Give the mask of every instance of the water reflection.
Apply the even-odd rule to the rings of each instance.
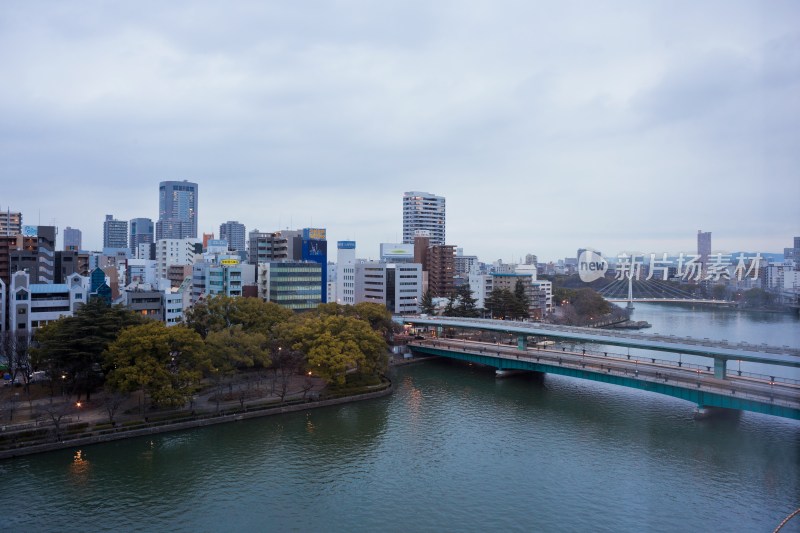
[[[694,404],[652,393],[559,376],[519,377],[497,381],[492,370],[438,360],[395,369],[396,392],[387,398],[195,430],[104,444],[79,451],[64,451],[0,463],[0,481],[31,509],[48,509],[48,518],[12,512],[2,526],[9,531],[60,531],[59,524],[80,524],[87,505],[103,501],[93,509],[90,530],[285,531],[469,530],[616,531],[771,531],[800,498],[800,426],[795,422],[746,412],[740,419],[693,421]]]
[[[76,485],[86,485],[89,479],[89,477],[91,466],[90,462],[85,457],[84,453],[81,449],[77,449],[74,454],[73,459],[69,466],[70,481]]]

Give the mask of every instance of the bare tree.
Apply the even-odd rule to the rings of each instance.
[[[21,333],[11,330],[0,332],[0,362],[4,362],[7,367],[12,383],[15,383],[18,377],[23,377],[26,387],[26,392],[32,370],[29,356],[30,340],[30,336],[27,332]]]
[[[130,397],[128,393],[113,390],[106,385],[103,403],[108,415],[109,422],[112,426],[116,426],[115,416],[119,409],[128,398]]]
[[[293,350],[280,351],[273,363],[277,371],[278,381],[278,394],[282,404],[288,392],[292,377],[298,370],[303,363],[305,359],[304,355],[300,352]]]
[[[309,374],[305,376],[302,387],[303,393],[303,399],[305,400],[307,395],[309,391],[313,388],[314,384],[311,378],[309,372]]]
[[[40,406],[38,414],[50,420],[53,424],[55,431],[54,437],[56,441],[61,441],[62,437],[62,427],[65,417],[72,414],[76,409],[73,403],[68,399],[63,399],[55,400],[51,397],[49,403]]]

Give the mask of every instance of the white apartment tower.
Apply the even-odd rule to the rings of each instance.
[[[403,194],[403,243],[410,244],[414,243],[415,232],[419,230],[427,230],[430,234],[430,245],[445,245],[445,198],[421,191],[410,191]]]

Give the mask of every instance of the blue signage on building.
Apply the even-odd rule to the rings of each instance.
[[[356,242],[354,241],[338,241],[337,244],[338,249],[355,249],[356,247]]]
[[[327,241],[315,239],[302,239],[301,259],[305,261],[311,261],[320,264],[322,267],[321,271],[322,283],[321,289],[322,299],[322,303],[327,303]]]

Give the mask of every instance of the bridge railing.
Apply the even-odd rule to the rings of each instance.
[[[559,332],[588,333],[592,335],[627,339],[651,341],[659,341],[714,348],[737,349],[765,353],[794,355],[800,357],[800,349],[785,345],[781,347],[768,345],[764,343],[756,344],[743,341],[732,343],[725,339],[717,340],[706,338],[701,339],[670,334],[659,334],[624,331],[602,330],[572,326],[566,326],[536,322],[510,321],[495,321],[487,319],[469,318],[428,317],[427,319],[440,322],[443,327],[459,327],[455,325],[450,326],[444,323],[449,321],[476,324],[490,324],[494,322],[501,322],[508,326],[526,329],[534,328]],[[409,318],[423,318],[421,317],[405,317]]]
[[[701,364],[678,360],[650,357],[639,354],[627,354],[604,350],[586,349],[582,343],[575,343],[570,346],[566,346],[562,343],[557,343],[546,347],[536,346],[529,346],[528,353],[562,353],[576,356],[605,357],[620,359],[636,364],[648,364],[664,366],[672,369],[697,370],[707,373],[713,373],[713,364]],[[767,383],[780,383],[800,388],[800,380],[773,375],[741,371],[727,368],[727,376],[745,377]],[[454,341],[466,343],[463,339],[443,339],[439,341]],[[502,343],[495,345],[499,348],[507,348],[508,345]]]
[[[584,360],[581,353],[569,352],[560,352],[551,348],[546,350],[521,352],[506,345],[484,346],[482,350],[457,339],[437,339],[437,340],[422,341],[436,348],[467,352],[477,355],[495,355],[509,359],[517,359],[521,357],[529,360],[564,367],[574,368],[603,374],[620,376],[647,382],[679,384],[687,388],[696,388],[723,395],[797,408],[798,399],[784,389],[778,390],[747,391],[740,388],[742,383],[726,382],[714,378],[713,374],[709,374],[702,365],[695,365],[698,374],[688,372],[684,375],[666,374],[658,369],[645,365],[634,369],[616,366],[623,361],[611,361],[604,363],[596,358]],[[625,363],[635,363],[635,358]]]

